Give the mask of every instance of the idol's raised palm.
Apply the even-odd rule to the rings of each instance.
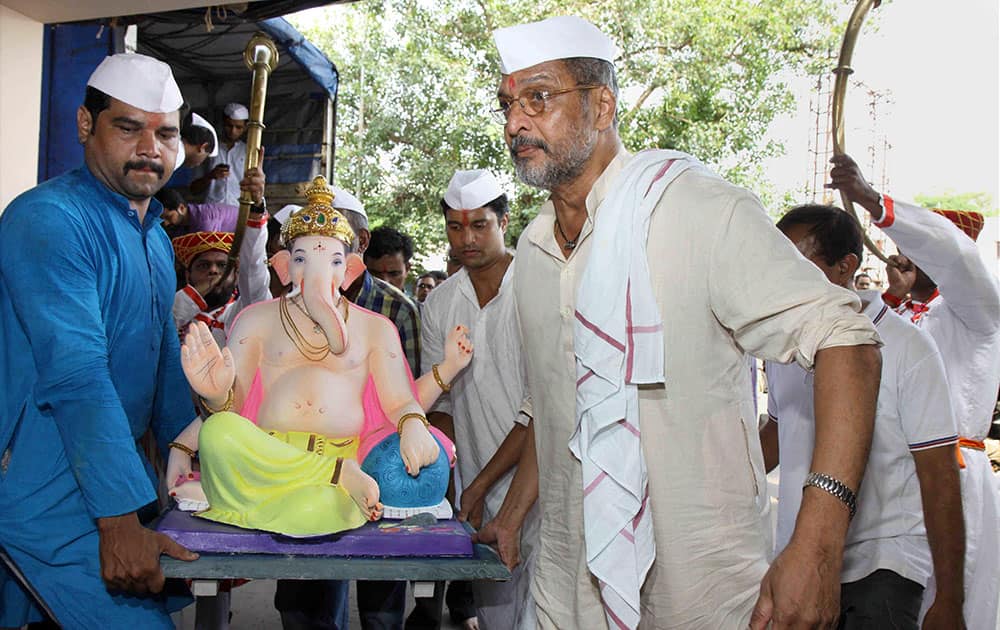
[[[235,380],[235,371],[233,358],[228,348],[220,350],[207,326],[202,321],[193,322],[181,347],[181,360],[183,370],[192,389],[205,401],[214,407],[222,407],[227,398]]]

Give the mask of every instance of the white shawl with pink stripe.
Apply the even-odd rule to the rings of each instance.
[[[602,601],[610,628],[637,628],[640,618],[640,589],[656,555],[648,497],[647,472],[640,440],[637,383],[664,383],[663,325],[652,289],[645,251],[651,216],[665,189],[680,173],[692,167],[705,168],[690,155],[674,151],[652,150],[636,154],[622,171],[597,211],[590,256],[579,285],[576,303],[574,342],[577,371],[577,428],[570,441],[570,449],[581,462],[584,488],[584,524],[588,569],[600,582]]]

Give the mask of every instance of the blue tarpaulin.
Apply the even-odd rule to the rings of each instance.
[[[221,126],[223,106],[230,101],[247,102],[250,91],[251,74],[244,64],[242,52],[253,33],[260,30],[273,39],[279,51],[279,65],[269,77],[263,143],[267,150],[264,165],[269,185],[308,182],[312,177],[325,171],[324,164],[333,162],[333,120],[325,126],[325,117],[334,112],[339,81],[335,65],[284,18],[270,17],[251,23],[232,15],[228,20],[216,21],[210,31],[196,13],[185,11],[136,17],[138,51],[169,62],[189,106],[217,126]],[[82,102],[87,78],[105,56],[123,47],[123,28],[113,29],[97,22],[46,26],[39,170],[40,182],[81,165],[83,156],[76,135],[76,111]],[[185,186],[191,180],[191,170],[179,170],[168,186]]]

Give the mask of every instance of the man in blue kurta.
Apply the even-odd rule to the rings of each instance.
[[[158,563],[161,553],[189,561],[197,556],[165,537],[141,526],[136,511],[156,500],[154,485],[136,441],[151,425],[162,450],[192,420],[194,413],[180,364],[178,341],[171,313],[175,284],[171,246],[160,220],[161,205],[150,197],[170,178],[178,149],[181,96],[168,65],[143,55],[115,55],[104,60],[88,81],[86,100],[77,112],[78,136],[84,147],[85,166],[20,194],[0,217],[0,433],[0,545],[64,628],[172,628],[161,594],[164,579]],[[27,597],[15,587],[10,573],[0,567],[0,627],[21,625],[29,608]]]

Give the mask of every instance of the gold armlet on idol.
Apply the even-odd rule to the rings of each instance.
[[[451,384],[446,384],[441,377],[439,371],[439,364],[432,364],[432,370],[434,378],[438,385],[444,393],[448,393],[451,388]]]
[[[232,410],[234,401],[234,387],[231,387],[228,392],[227,399],[221,408],[215,409],[209,406],[205,399],[199,396],[200,401],[202,406],[209,414],[213,414]]]
[[[411,412],[403,415],[399,420],[397,424],[397,432],[401,437],[404,423],[408,420],[414,418],[421,420],[425,427],[428,427],[430,423],[427,419],[423,414]]]
[[[197,454],[195,450],[181,443],[175,441],[168,444],[168,447],[180,450],[188,455],[192,458],[196,458]]]

